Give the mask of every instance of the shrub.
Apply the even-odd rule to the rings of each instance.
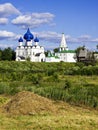
[[[8,84],[7,84],[3,82],[1,82],[0,85],[0,94],[9,93],[9,88]]]
[[[64,87],[65,89],[69,89],[72,85],[70,80],[65,80],[65,84]]]

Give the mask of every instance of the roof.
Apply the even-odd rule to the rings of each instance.
[[[64,33],[62,33],[62,36],[60,45],[61,49],[62,47],[66,48],[67,46],[67,45]]]
[[[60,57],[56,56],[50,52],[47,57],[49,58],[53,57],[57,59],[60,59],[58,58]]]

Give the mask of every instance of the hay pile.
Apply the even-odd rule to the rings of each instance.
[[[47,112],[47,113],[56,112],[56,107],[51,100],[48,99],[37,95],[31,92],[23,91],[24,92],[20,92],[13,97],[4,107],[4,109],[7,113],[15,115],[30,115],[39,114],[43,114]]]

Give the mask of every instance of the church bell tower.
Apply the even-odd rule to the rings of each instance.
[[[65,37],[64,33],[62,33],[61,43],[60,44],[59,51],[61,51],[68,50],[68,49]]]

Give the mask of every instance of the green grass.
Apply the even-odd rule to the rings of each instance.
[[[58,78],[55,79],[54,76],[45,76],[41,78],[39,78],[39,81],[36,77],[35,80],[31,82],[32,81],[12,81],[0,82],[0,93],[3,94],[13,95],[18,92],[26,90],[26,91],[30,91],[38,94],[45,97],[55,100],[60,100],[68,102],[75,105],[82,106],[84,105],[89,106],[94,108],[98,108],[98,85],[97,80],[98,82],[98,77],[96,76],[72,76],[58,75]]]
[[[45,97],[55,100],[61,100],[77,106],[84,106],[93,108],[98,109],[98,63],[95,64],[95,66],[90,65],[86,66],[80,63],[62,63],[64,62],[56,63],[38,63],[26,62],[4,61],[0,61],[0,94],[14,95],[15,94],[19,92],[24,90],[33,92]]]

